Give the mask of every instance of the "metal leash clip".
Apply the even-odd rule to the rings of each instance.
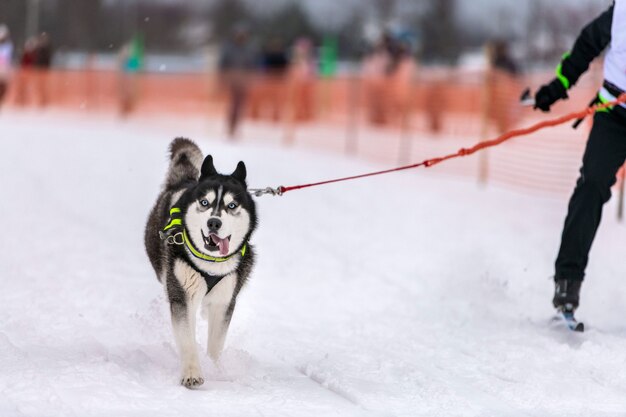
[[[277,186],[279,187],[273,188],[269,187],[256,189],[251,189],[249,190],[254,196],[259,197],[263,196],[268,194],[274,196],[282,196],[283,194],[282,189],[284,188],[281,186]]]
[[[175,234],[167,237],[167,243],[171,245],[183,245],[184,243],[183,232],[179,232]]]
[[[161,240],[165,240],[167,244],[172,245],[183,245],[184,241],[183,232],[179,232],[175,234],[169,234],[162,231],[159,231],[159,236]]]

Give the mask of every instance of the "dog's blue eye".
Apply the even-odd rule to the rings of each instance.
[[[208,207],[209,205],[209,204],[208,200],[204,199],[202,199],[201,201],[200,199],[200,204],[205,207]]]
[[[233,208],[234,210],[237,206],[237,204],[233,202],[232,202],[230,203],[229,203],[227,207],[232,210]]]

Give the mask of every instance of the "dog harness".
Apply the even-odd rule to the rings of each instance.
[[[192,255],[199,259],[210,262],[224,262],[230,259],[238,253],[234,253],[226,257],[214,257],[204,253],[195,247],[182,223],[182,213],[180,208],[174,207],[170,209],[170,217],[167,224],[159,234],[160,240],[165,240],[168,245],[184,245]],[[247,248],[247,243],[244,243],[241,250],[239,252],[243,258],[245,255]]]

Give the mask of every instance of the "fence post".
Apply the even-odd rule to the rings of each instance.
[[[400,112],[401,113],[400,140],[399,153],[398,158],[399,164],[403,165],[410,162],[412,147],[411,124],[411,113],[413,100],[409,99],[407,102],[402,104]],[[413,97],[412,93],[409,97]]]
[[[287,80],[286,95],[286,103],[284,115],[285,115],[284,130],[283,144],[287,146],[291,145],[295,142],[296,128],[296,110],[295,108],[297,104],[296,89],[295,84],[293,80]]]
[[[483,85],[481,97],[481,136],[480,140],[484,141],[488,138],[490,117],[493,111],[491,100],[493,96],[494,84],[492,61],[493,48],[489,44],[484,48],[485,57],[487,64],[483,81]],[[478,161],[479,165],[478,172],[478,180],[480,184],[487,184],[489,173],[489,156],[487,150],[484,150],[478,154]]]
[[[348,84],[348,116],[346,136],[346,145],[345,150],[347,154],[352,155],[356,154],[358,150],[358,136],[359,110],[358,112],[360,97],[360,89],[361,85],[360,80],[360,76],[355,74]]]
[[[408,116],[403,116],[401,129],[400,134],[401,134],[398,158],[398,163],[401,165],[407,164],[410,160],[411,151],[412,149],[411,138],[408,120]]]

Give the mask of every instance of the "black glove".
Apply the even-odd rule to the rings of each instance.
[[[556,78],[548,84],[542,86],[535,94],[535,102],[534,109],[539,109],[545,112],[549,112],[552,105],[557,101],[561,99],[568,99],[567,91],[559,79]]]

